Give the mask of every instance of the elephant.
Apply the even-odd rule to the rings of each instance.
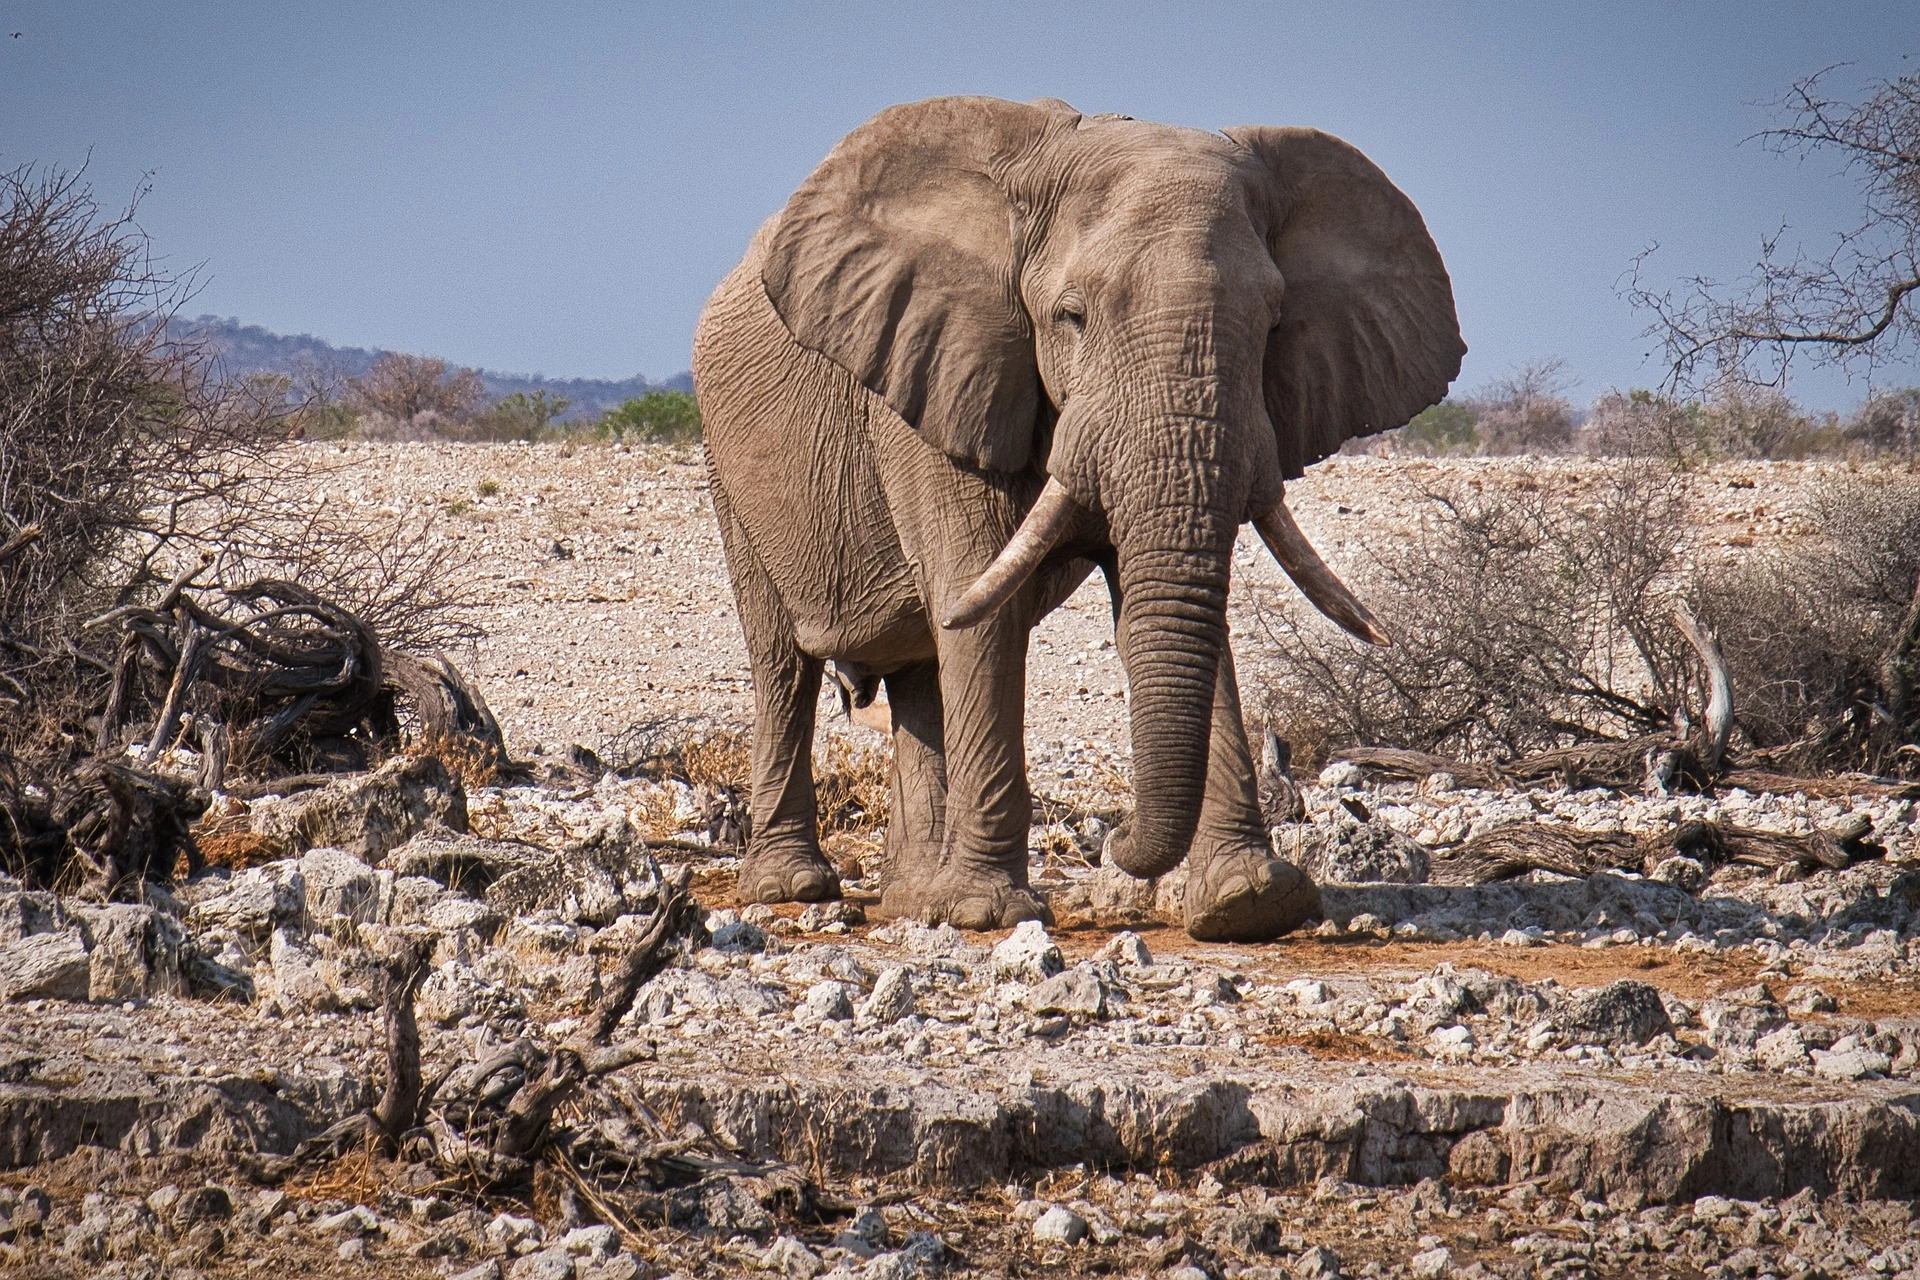
[[[817,833],[811,761],[816,704],[828,669],[861,707],[885,684],[894,747],[880,912],[981,931],[1049,916],[1027,879],[1032,802],[1025,765],[1025,668],[1030,631],[1098,568],[1106,577],[1128,690],[1134,810],[1107,835],[1102,855],[1133,877],[1158,878],[1186,860],[1185,925],[1195,939],[1255,942],[1285,934],[1318,911],[1317,888],[1274,852],[1261,813],[1228,639],[1227,596],[1236,533],[1249,520],[1306,598],[1360,640],[1388,643],[1376,620],[1316,555],[1286,507],[1283,485],[1351,438],[1399,426],[1444,395],[1464,356],[1448,274],[1418,209],[1354,146],[1314,129],[1257,126],[1212,133],[1077,111],[1062,101],[949,97],[890,107],[845,137],[767,223],[706,304],[695,332],[694,369],[714,505],[749,654],[755,699],[749,841],[739,868],[743,901],[814,901],[840,893]]]

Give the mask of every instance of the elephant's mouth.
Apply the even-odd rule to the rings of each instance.
[[[941,621],[946,630],[976,626],[1006,604],[1042,563],[1046,556],[1078,522],[1084,510],[1059,480],[1050,477],[1036,502],[1007,544]],[[1388,646],[1392,641],[1371,612],[1331,570],[1305,536],[1286,505],[1284,494],[1269,510],[1253,517],[1253,524],[1271,553],[1309,602],[1350,634],[1373,645]]]

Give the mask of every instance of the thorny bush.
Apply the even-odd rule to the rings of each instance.
[[[1685,725],[1706,703],[1702,671],[1672,619],[1683,601],[1718,635],[1734,685],[1735,750],[1760,763],[1801,773],[1845,768],[1920,777],[1920,475],[1894,470],[1838,472],[1814,489],[1805,514],[1814,535],[1728,563],[1690,545],[1685,509],[1704,479],[1670,454],[1614,459],[1566,471],[1547,491],[1528,478],[1459,482],[1427,489],[1420,529],[1408,540],[1374,546],[1364,592],[1397,641],[1386,651],[1346,642],[1286,593],[1256,596],[1256,618],[1270,644],[1252,660],[1267,721],[1309,762],[1344,744],[1401,747],[1495,764],[1582,741],[1626,738]]]
[[[1808,513],[1816,533],[1781,551],[1757,555],[1718,575],[1701,575],[1691,588],[1700,616],[1716,629],[1735,681],[1737,719],[1762,759],[1794,771],[1840,768],[1920,776],[1920,604],[1920,473],[1847,473],[1827,478],[1813,492]]]
[[[1345,642],[1287,593],[1256,596],[1256,618],[1269,643],[1260,659],[1269,673],[1262,697],[1268,721],[1309,760],[1335,744],[1393,745],[1479,760],[1504,761],[1587,738],[1628,735],[1663,728],[1683,702],[1690,678],[1684,643],[1670,621],[1684,508],[1685,477],[1651,463],[1624,462],[1584,473],[1577,490],[1504,487],[1497,475],[1425,489],[1423,518],[1410,540],[1373,549],[1365,595],[1396,641],[1387,650]]]

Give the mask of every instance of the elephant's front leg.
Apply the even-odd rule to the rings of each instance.
[[[1032,806],[1023,757],[1025,630],[1003,615],[968,630],[940,634],[937,679],[889,681],[889,697],[894,703],[897,781],[895,822],[905,824],[906,837],[897,842],[883,897],[883,911],[971,929],[993,929],[1047,916],[1043,904],[1029,891],[1027,842]]]
[[[1320,911],[1319,893],[1309,878],[1293,864],[1275,858],[1259,811],[1256,775],[1243,721],[1231,650],[1223,648],[1216,682],[1207,781],[1201,816],[1188,861],[1188,873],[1183,897],[1188,932],[1198,940],[1244,942],[1266,941],[1295,928]]]

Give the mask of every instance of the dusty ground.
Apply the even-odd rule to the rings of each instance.
[[[321,482],[332,500],[378,509],[442,511],[447,533],[476,552],[482,565],[477,616],[490,638],[466,658],[517,748],[528,752],[580,743],[600,750],[636,724],[687,715],[745,727],[753,714],[748,668],[697,450],[615,446],[352,444],[310,447],[330,473]],[[1037,629],[1029,677],[1028,744],[1036,790],[1070,799],[1127,759],[1124,683],[1104,586],[1097,575]],[[1367,549],[1410,530],[1421,487],[1453,482],[1549,487],[1575,501],[1595,483],[1598,464],[1577,460],[1392,461],[1341,457],[1320,464],[1288,489],[1291,507],[1322,554],[1364,584]],[[1714,467],[1700,477],[1696,514],[1701,554],[1727,557],[1808,531],[1802,509],[1810,484],[1833,464],[1745,462]],[[1258,665],[1251,601],[1261,593],[1292,589],[1248,529],[1236,556],[1233,628],[1244,669]],[[824,698],[822,724],[839,712]]]
[[[1633,875],[1535,876],[1477,890],[1371,883],[1327,888],[1324,923],[1264,948],[1199,945],[1178,928],[1177,878],[1144,888],[1093,866],[1081,815],[1125,800],[1126,700],[1097,579],[1041,626],[1030,681],[1029,744],[1038,792],[1069,803],[1033,831],[1033,875],[1059,916],[1050,936],[983,936],[735,901],[731,851],[702,844],[706,795],[680,784],[579,776],[466,794],[472,839],[504,859],[569,849],[607,824],[647,837],[661,862],[690,861],[716,944],[658,978],[619,1030],[658,1055],[607,1079],[594,1095],[669,1131],[690,1123],[751,1158],[788,1160],[820,1178],[825,1207],[803,1220],[713,1208],[596,1235],[552,1197],[494,1198],[414,1169],[346,1159],[274,1191],[253,1186],[238,1156],[356,1106],[380,1079],[380,1023],[355,968],[385,928],[433,928],[443,944],[420,1004],[429,1068],[523,1035],[555,1045],[576,1033],[626,929],[650,909],[643,893],[594,916],[564,904],[515,916],[406,868],[404,844],[360,864],[302,846],[250,871],[215,871],[166,904],[196,954],[250,983],[250,1000],[152,990],[124,999],[29,998],[0,1008],[1,1267],[44,1276],[466,1275],[475,1280],[627,1280],[636,1275],[846,1277],[1102,1274],[1253,1280],[1284,1276],[1920,1276],[1920,890],[1920,813],[1911,801],[1428,791],[1357,777],[1305,785],[1309,831],[1350,831],[1347,800],[1440,855],[1472,833],[1518,820],[1640,832],[1696,816],[1794,832],[1864,814],[1879,853],[1853,867],[1796,881],[1729,866],[1692,891]],[[321,446],[328,500],[385,510],[431,509],[479,556],[482,644],[456,658],[475,675],[520,753],[552,763],[575,741],[616,757],[632,726],[686,721],[745,728],[752,705],[746,665],[698,458],[666,450],[497,446]],[[1465,461],[1441,465],[1338,458],[1290,489],[1300,521],[1330,560],[1361,565],[1367,545],[1408,532],[1417,486],[1436,480],[1546,486],[1575,495],[1593,479],[1589,464]],[[1740,463],[1700,478],[1699,554],[1729,556],[1807,531],[1796,511],[1819,467]],[[0,947],[59,932],[20,892],[0,882]],[[223,830],[275,831],[270,800],[222,808]],[[1264,551],[1242,545],[1238,586],[1283,589]],[[830,845],[852,865],[875,841],[857,822]],[[849,902],[872,907],[878,883],[852,877]],[[97,973],[107,953],[90,923],[83,931]],[[1243,588],[1234,630],[1252,650]]]

